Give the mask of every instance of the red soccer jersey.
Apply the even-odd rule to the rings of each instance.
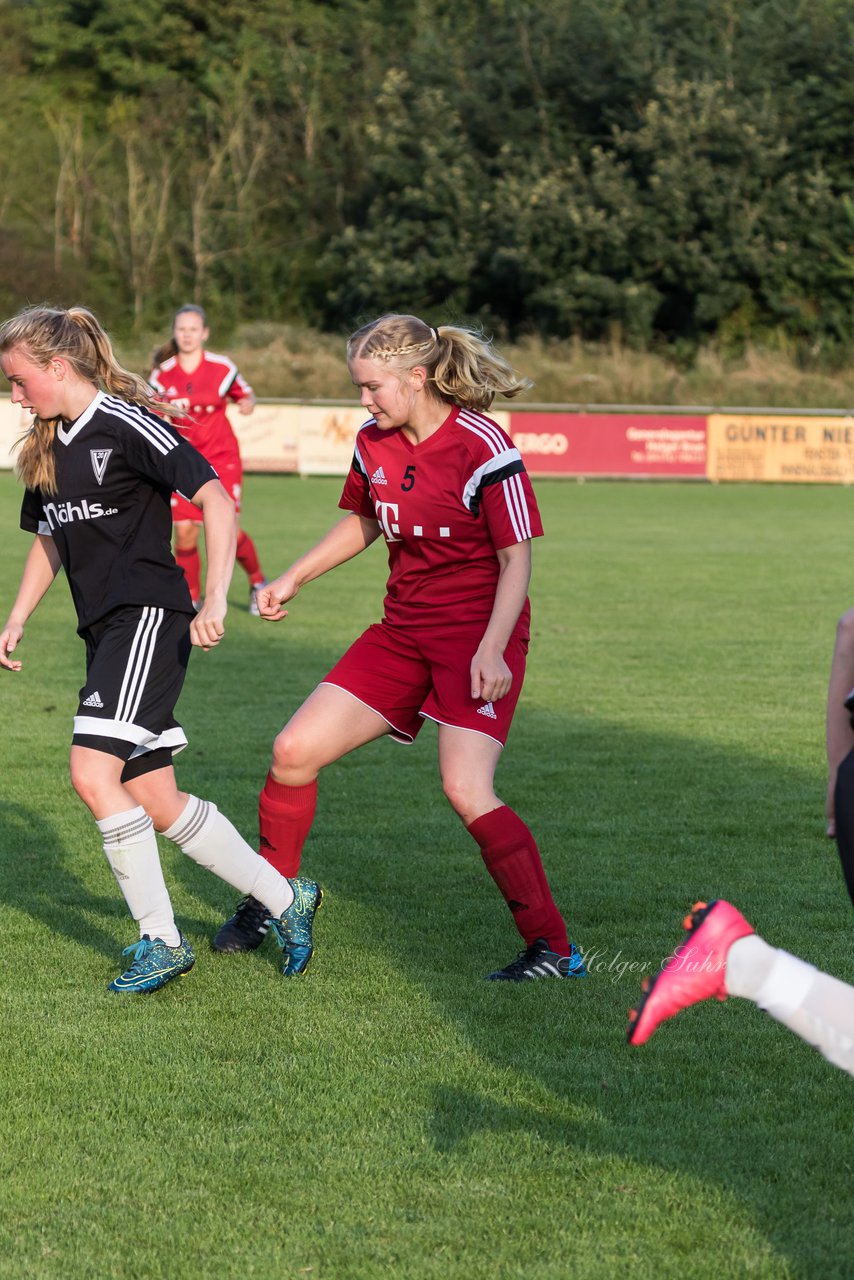
[[[240,375],[235,364],[228,357],[204,351],[197,367],[189,373],[182,369],[176,356],[170,358],[151,373],[150,382],[159,397],[180,409],[184,416],[172,419],[173,424],[213,466],[240,455],[238,443],[226,413],[227,400],[239,401],[253,394],[252,389]]]
[[[492,611],[499,571],[496,550],[543,534],[542,525],[534,494],[520,455],[510,438],[495,422],[477,412],[453,406],[440,429],[420,444],[413,444],[401,430],[382,430],[372,418],[358,432],[353,462],[338,506],[378,521],[387,543],[390,567],[384,617],[398,625],[449,625],[471,623],[485,626]],[[528,602],[518,622],[527,634]]]

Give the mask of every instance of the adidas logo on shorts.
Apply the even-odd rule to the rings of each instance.
[[[387,480],[382,466],[380,466],[371,477],[370,483],[377,485],[387,485]]]
[[[83,701],[82,705],[85,706],[97,708],[103,708],[104,704],[98,691],[96,691]]]
[[[489,702],[477,709],[477,714],[480,714],[492,719],[497,719],[497,716],[494,710],[491,702]]]

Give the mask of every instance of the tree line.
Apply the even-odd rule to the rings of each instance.
[[[854,0],[410,0],[253,0],[0,0],[0,299],[6,312],[29,300],[88,301],[119,331],[161,324],[177,303],[197,300],[226,324],[253,318],[296,321],[335,331],[386,309],[413,310],[429,320],[473,319],[508,337],[620,337],[633,345],[691,349],[711,338],[727,349],[749,341],[782,340],[807,359],[840,356],[851,339],[854,224],[852,147]]]

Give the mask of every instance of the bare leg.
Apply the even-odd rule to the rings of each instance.
[[[368,742],[383,736],[389,732],[390,726],[380,715],[348,693],[334,685],[319,685],[294,714],[274,741],[270,773],[276,782],[289,787],[302,787],[314,781],[322,768]]]
[[[483,734],[440,724],[438,729],[439,745],[439,766],[445,796],[464,824],[468,826],[478,818],[503,804],[494,791],[494,775],[503,751],[499,743]]]
[[[840,764],[854,747],[854,731],[851,726],[850,712],[844,706],[845,699],[854,687],[854,609],[850,609],[842,616],[837,624],[836,637],[829,679],[826,718],[826,744],[828,767],[828,783],[826,803],[827,835],[832,838],[836,833],[834,796],[837,771]]]
[[[299,874],[302,849],[314,820],[317,796],[317,775],[323,767],[365,743],[389,733],[389,724],[368,706],[336,686],[321,684],[304,702],[274,741],[271,766],[259,798],[259,829],[261,854],[284,876],[293,877]]]
[[[187,805],[189,795],[178,789],[173,767],[169,766],[137,776],[124,784],[136,803],[144,808],[151,818],[157,831],[163,832],[177,820]]]

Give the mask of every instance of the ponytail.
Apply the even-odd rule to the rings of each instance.
[[[175,356],[178,351],[177,343],[173,337],[155,349],[150,358],[150,372],[152,373],[158,369],[169,359]]]
[[[46,368],[57,355],[65,358],[81,379],[100,389],[161,414],[169,409],[155,399],[148,384],[141,377],[126,370],[117,361],[109,338],[93,313],[82,307],[73,307],[66,310],[41,306],[26,308],[0,326],[0,354],[18,347],[39,367]],[[56,491],[53,442],[60,419],[42,419],[37,416],[17,444],[20,450],[15,471],[27,488],[38,488],[49,494]]]
[[[347,348],[348,361],[355,359],[376,359],[402,374],[419,365],[427,370],[429,385],[440,400],[481,412],[490,408],[496,393],[510,399],[533,385],[529,379],[517,375],[508,362],[494,350],[491,343],[481,332],[458,326],[433,327],[414,316],[389,314],[362,327],[351,336]]]

